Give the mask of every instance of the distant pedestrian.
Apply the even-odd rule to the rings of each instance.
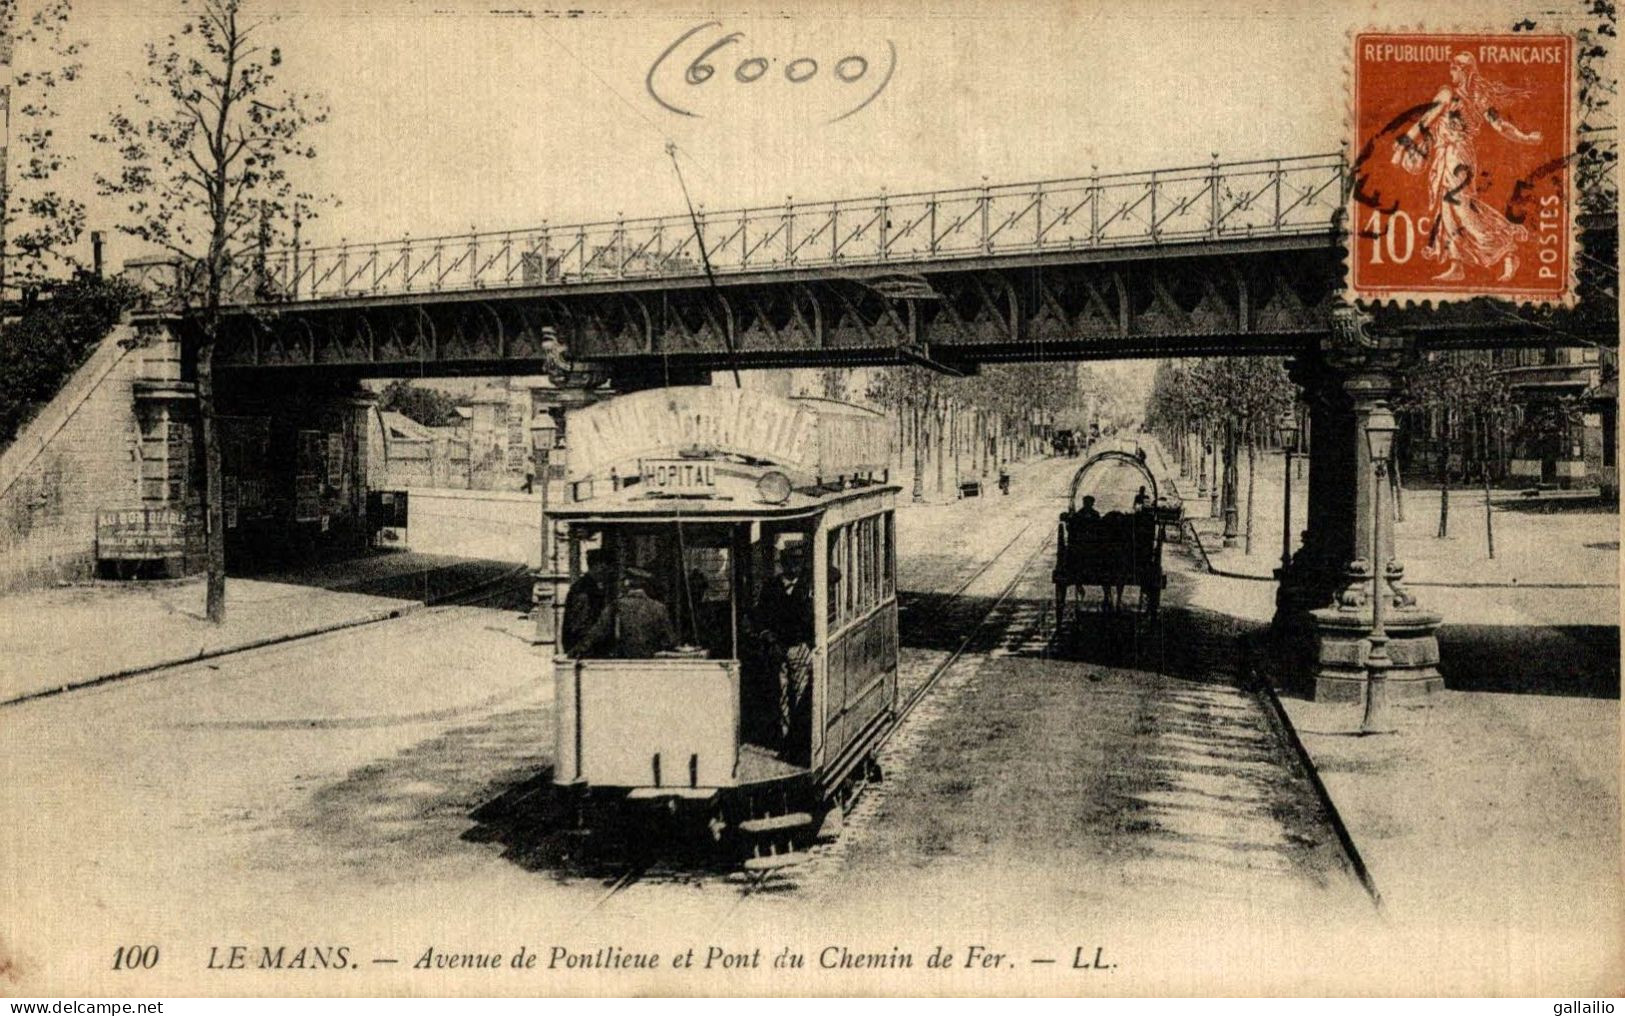
[[[1002,495],[1008,495],[1010,488],[1010,475],[1006,469],[1001,468],[999,472],[998,481],[998,485]]]

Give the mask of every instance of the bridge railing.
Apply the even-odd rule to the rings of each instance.
[[[682,215],[401,240],[386,243],[279,249],[266,253],[264,269],[234,276],[229,299],[236,304],[478,290],[632,279],[673,279],[703,276],[706,258],[717,276],[777,269],[919,263],[1010,254],[1196,242],[1239,237],[1288,235],[1328,230],[1343,199],[1346,168],[1339,152],[1283,159],[1199,165],[1161,170],[872,197],[710,212]]]

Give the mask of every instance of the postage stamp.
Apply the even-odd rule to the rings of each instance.
[[[1572,36],[1548,34],[1439,34],[1406,32],[1355,35],[1347,296],[1356,301],[1431,300],[1436,303],[1488,296],[1520,302],[1564,304],[1573,302],[1574,204],[1572,188],[1574,53]]]

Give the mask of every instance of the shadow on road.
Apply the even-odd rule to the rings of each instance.
[[[1620,695],[1620,629],[1616,626],[1502,626],[1446,624],[1439,632],[1441,664],[1447,687],[1453,690],[1618,699]]]

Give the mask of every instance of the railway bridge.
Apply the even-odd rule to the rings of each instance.
[[[921,363],[952,372],[974,372],[982,363],[1222,355],[1289,355],[1312,416],[1311,486],[1303,548],[1280,579],[1278,620],[1312,636],[1317,695],[1360,696],[1375,562],[1381,562],[1395,690],[1419,694],[1442,686],[1435,632],[1441,620],[1407,591],[1386,530],[1373,534],[1366,424],[1385,407],[1407,365],[1424,350],[1584,343],[1618,345],[1615,211],[1581,219],[1578,302],[1565,309],[1495,301],[1356,309],[1341,302],[1351,170],[1336,152],[1251,162],[1202,164],[1143,172],[773,206],[394,241],[266,251],[257,265],[230,278],[228,317],[214,353],[216,368],[228,389],[290,391],[309,381],[379,376],[552,374],[562,380],[628,389],[702,381],[712,370]],[[155,313],[151,322],[178,351],[195,338],[187,319]]]

